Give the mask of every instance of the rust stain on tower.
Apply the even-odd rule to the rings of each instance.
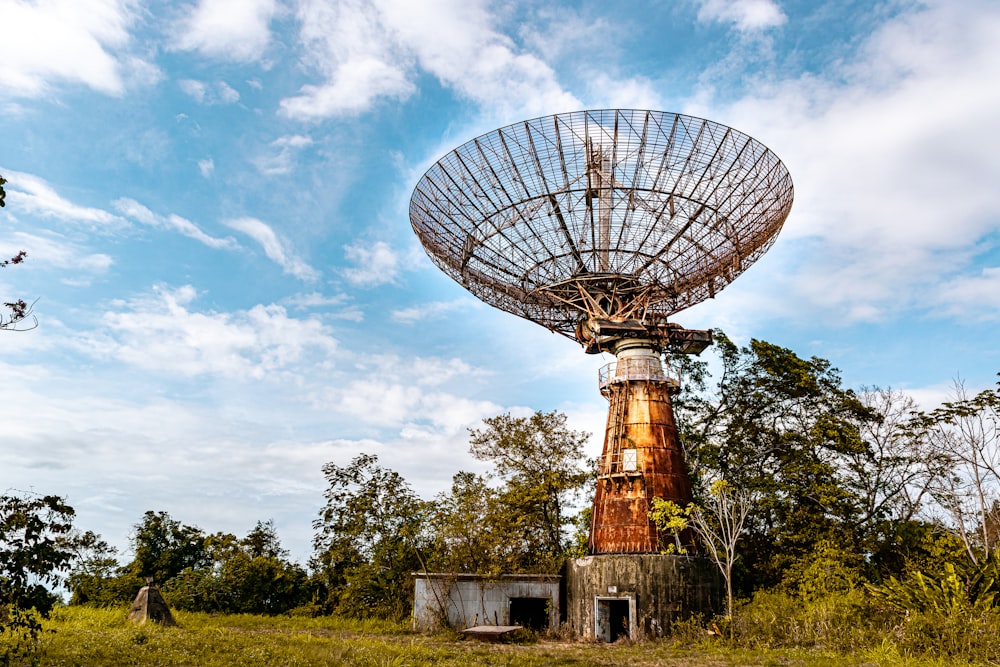
[[[601,389],[610,401],[609,413],[594,502],[589,551],[594,554],[621,553],[657,553],[660,549],[656,530],[648,515],[651,498],[660,497],[685,505],[692,500],[691,484],[686,469],[674,419],[670,398],[676,386],[668,381],[615,379]]]
[[[711,343],[711,332],[682,329],[677,325],[657,326],[631,324],[597,320],[577,331],[578,338],[590,352],[612,352],[617,361],[606,366],[600,372],[600,391],[609,401],[608,418],[593,507],[589,549],[591,554],[658,553],[661,549],[656,528],[649,518],[650,502],[656,497],[671,500],[683,506],[692,500],[692,491],[676,426],[670,397],[680,389],[679,377],[661,360],[661,354],[669,350],[698,353]]]

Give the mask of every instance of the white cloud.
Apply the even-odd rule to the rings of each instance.
[[[49,0],[42,2],[24,2],[15,0],[3,3],[3,37],[0,41],[0,95],[36,97],[46,93],[54,82],[79,83],[106,94],[119,95],[124,91],[126,70],[149,73],[149,65],[122,52],[130,42],[129,29],[133,22],[136,9],[134,0]]]
[[[322,85],[306,85],[297,96],[283,100],[280,107],[287,116],[306,119],[325,117],[364,110],[380,97],[400,99],[409,96],[416,88],[407,79],[408,62],[404,52],[387,31],[376,9],[366,0],[345,0],[334,4],[319,0],[299,0],[296,14],[301,24],[300,36],[305,48],[305,62],[318,71],[325,81]]]
[[[386,242],[378,241],[367,247],[360,245],[345,246],[345,256],[347,260],[353,263],[355,267],[342,269],[342,274],[353,284],[370,287],[394,282],[398,276],[400,260],[397,254]]]
[[[102,315],[103,328],[82,336],[76,342],[81,352],[103,358],[112,358],[140,368],[185,376],[212,374],[234,378],[258,378],[275,377],[284,371],[293,369],[311,355],[323,360],[336,350],[337,344],[323,324],[315,319],[297,319],[288,317],[284,308],[276,305],[258,305],[248,310],[233,313],[197,312],[190,308],[198,294],[191,285],[178,288],[156,287],[152,293],[116,305]]]
[[[270,146],[277,151],[259,157],[254,160],[254,164],[261,173],[268,175],[276,175],[290,173],[294,168],[294,161],[301,150],[313,144],[313,140],[309,137],[304,135],[285,135],[271,142]]]
[[[204,101],[204,100],[207,89],[206,83],[200,81],[189,79],[182,79],[178,81],[178,85],[183,93],[190,97],[200,104]]]
[[[60,196],[53,187],[44,180],[35,176],[19,172],[9,171],[4,174],[8,181],[6,185],[8,204],[13,204],[16,209],[46,217],[77,223],[88,223],[97,228],[116,228],[124,225],[124,220],[105,210],[76,204]]]
[[[472,309],[480,307],[480,302],[470,298],[464,298],[451,301],[442,301],[426,303],[391,311],[391,318],[406,325],[430,319],[439,319],[452,312]]]
[[[214,171],[215,166],[214,164],[214,160],[210,158],[206,158],[198,161],[197,166],[198,164],[199,171],[204,178],[209,178]]]
[[[937,313],[946,316],[958,316],[974,320],[1000,320],[1000,267],[987,267],[982,269],[978,275],[969,275],[959,276],[944,283],[937,292]]]
[[[278,3],[274,0],[199,0],[196,6],[176,27],[173,48],[188,51],[198,51],[205,55],[229,61],[248,62],[261,60],[270,42],[270,22],[278,10]]]
[[[236,241],[230,237],[221,238],[213,237],[203,232],[197,225],[186,219],[174,214],[169,214],[165,220],[166,226],[182,234],[200,242],[209,247],[220,249],[235,249],[238,245]]]
[[[84,271],[90,273],[104,273],[114,262],[108,254],[89,252],[75,243],[55,234],[45,236],[21,232],[13,232],[10,242],[0,241],[0,257],[11,257],[22,249],[27,251],[31,264],[49,265],[64,269]]]
[[[523,113],[540,113],[554,109],[578,108],[579,101],[561,88],[553,70],[541,59],[518,48],[510,39],[492,26],[495,20],[481,0],[431,0],[415,4],[406,0],[348,0],[331,5],[320,0],[300,0],[297,11],[306,50],[305,61],[325,78],[324,84],[304,86],[299,95],[281,101],[282,112],[293,118],[310,119],[363,111],[381,99],[404,99],[414,92],[415,67],[421,68],[463,96],[491,108],[499,116],[515,109]]]
[[[695,0],[699,3],[698,20],[704,22],[711,22],[730,23],[738,30],[744,32],[753,32],[782,25],[787,21],[787,17],[777,3],[772,0]]]
[[[233,88],[223,81],[218,81],[216,84],[216,92],[221,103],[230,104],[239,101],[240,97],[239,93]]]
[[[686,111],[727,122],[767,143],[787,163],[796,185],[796,201],[785,230],[762,265],[769,267],[767,289],[782,297],[768,298],[760,316],[814,317],[818,311],[838,324],[887,319],[902,309],[922,309],[943,299],[937,292],[947,287],[945,277],[968,273],[976,241],[1000,231],[1000,192],[994,177],[1000,170],[1000,87],[983,85],[984,81],[1000,80],[1000,60],[993,55],[1000,36],[1000,7],[985,1],[962,5],[938,2],[913,7],[879,27],[851,58],[822,77],[810,75],[782,82],[751,82],[752,95],[726,107],[694,102]],[[744,308],[730,298],[731,307]]]
[[[324,295],[317,292],[307,294],[300,294],[283,300],[282,303],[299,310],[307,309],[336,307],[336,310],[323,312],[324,317],[353,322],[360,322],[364,320],[364,312],[359,306],[349,303],[350,299],[346,294]]]
[[[129,198],[121,198],[113,202],[113,206],[123,215],[146,225],[158,228],[174,230],[209,247],[217,249],[235,249],[239,247],[235,239],[231,237],[220,238],[211,236],[207,234],[191,221],[173,214],[164,217],[154,213],[143,205]]]
[[[385,428],[411,427],[416,424],[426,424],[443,429],[448,433],[462,433],[470,425],[476,424],[484,417],[499,413],[501,407],[487,400],[473,400],[445,391],[427,392],[415,384],[365,378],[353,381],[330,391],[327,398],[328,409],[347,415],[363,423]]]
[[[282,267],[285,273],[292,275],[302,280],[312,281],[319,278],[319,273],[300,258],[291,249],[287,241],[278,236],[272,228],[260,220],[249,217],[224,220],[224,224],[251,237],[261,246],[267,257]]]
[[[190,79],[182,79],[177,82],[183,92],[200,104],[212,105],[221,104],[230,104],[239,101],[240,97],[239,93],[224,81],[217,81],[213,86],[201,81]]]

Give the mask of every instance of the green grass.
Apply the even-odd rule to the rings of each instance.
[[[739,665],[811,666],[872,665],[958,665],[963,661],[913,660],[902,657],[891,642],[850,656],[818,649],[732,649],[714,637],[695,640],[608,645],[582,642],[542,640],[528,644],[486,644],[463,640],[454,634],[424,635],[410,632],[406,626],[383,621],[356,621],[333,617],[309,618],[291,617],[227,616],[174,612],[179,628],[165,628],[154,624],[136,625],[127,620],[125,611],[71,607],[54,610],[35,657],[37,664],[65,666],[89,665],[188,665],[202,667],[258,666],[445,667],[549,667],[553,666],[708,667]]]

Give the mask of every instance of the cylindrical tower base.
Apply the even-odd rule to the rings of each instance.
[[[652,498],[659,497],[685,505],[693,499],[670,399],[677,385],[665,376],[658,356],[650,350],[629,349],[629,354],[619,354],[616,372],[603,389],[610,402],[608,419],[594,502],[589,546],[591,554],[659,553],[660,547],[656,529],[648,515]]]

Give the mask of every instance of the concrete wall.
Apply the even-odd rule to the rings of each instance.
[[[585,638],[608,639],[595,626],[599,614],[608,615],[609,600],[624,599],[629,601],[630,637],[635,640],[660,636],[668,629],[671,622],[698,613],[710,615],[720,610],[722,599],[721,577],[714,565],[707,558],[656,554],[594,555],[568,561],[565,580],[566,621],[574,634]],[[624,610],[624,602],[614,607]],[[602,625],[607,618],[601,618]]]
[[[506,575],[497,580],[490,581],[476,575],[456,574],[432,574],[415,574],[415,592],[413,618],[414,628],[420,630],[430,629],[440,625],[445,616],[449,627],[463,629],[477,625],[510,625],[510,599],[515,598],[544,598],[548,600],[549,629],[557,627],[559,622],[560,586],[560,577],[543,575]],[[447,614],[440,613],[443,606]]]

